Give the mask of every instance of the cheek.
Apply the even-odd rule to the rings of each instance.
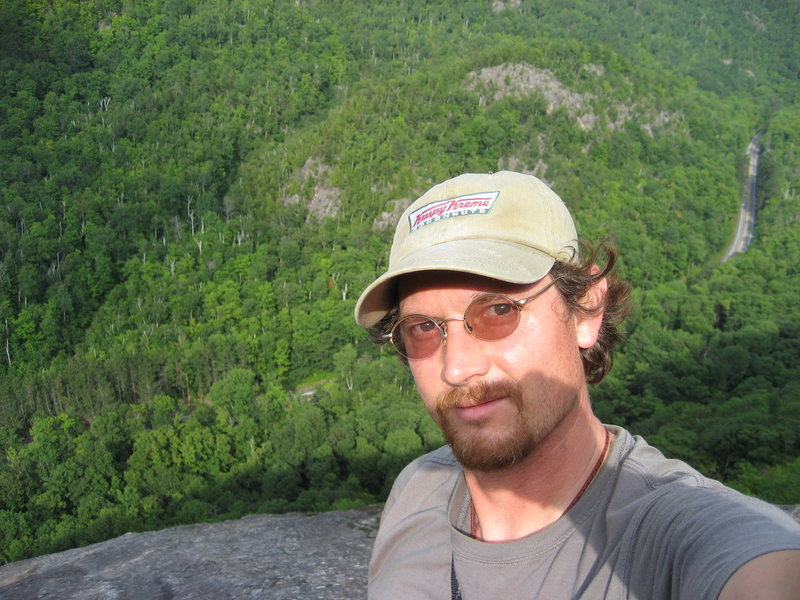
[[[536,367],[548,355],[547,341],[552,334],[546,322],[533,315],[529,315],[527,321],[520,324],[515,332],[508,337],[497,342],[495,348],[497,358],[510,367]]]
[[[536,338],[531,332],[522,332],[523,335],[520,341],[508,343],[504,340],[501,347],[497,347],[498,352],[496,354],[497,360],[503,364],[508,369],[516,370],[524,366],[530,367],[533,360],[541,348],[537,343]]]
[[[433,415],[435,412],[435,402],[438,395],[444,391],[445,384],[441,379],[439,372],[441,368],[435,360],[432,358],[419,361],[409,361],[409,367],[419,394],[428,411]]]
[[[496,356],[498,363],[503,365],[505,370],[521,376],[535,374],[552,376],[575,364],[580,364],[580,357],[574,325],[571,321],[561,319],[554,315],[549,315],[549,319],[531,320],[515,332],[519,334],[501,342],[502,348],[498,347]]]

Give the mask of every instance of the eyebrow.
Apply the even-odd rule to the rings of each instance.
[[[480,297],[486,295],[507,296],[513,300],[512,293],[500,292],[496,291],[476,290],[469,297],[463,313],[459,316],[463,316],[470,304]],[[449,317],[438,317],[427,313],[414,311],[405,312],[400,310],[400,301],[398,301],[396,313],[394,321],[396,321],[412,315],[419,315],[427,317],[433,320],[439,321]]]

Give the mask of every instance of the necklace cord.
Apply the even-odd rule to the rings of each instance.
[[[563,510],[562,516],[571,510],[585,492],[596,476],[603,463],[610,444],[610,433],[606,428],[605,433],[605,439],[603,449],[591,472],[578,492],[564,511]],[[479,525],[474,503],[470,498],[470,534],[474,539],[483,540],[477,533]]]

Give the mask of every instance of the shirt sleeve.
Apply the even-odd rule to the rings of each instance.
[[[728,579],[744,564],[761,555],[781,550],[800,549],[800,526],[790,517],[775,507],[724,487],[690,487],[677,482],[664,488],[647,508],[639,513],[630,526],[638,528],[630,551],[630,590],[636,598],[658,597],[657,590],[670,589],[672,598],[690,598],[716,600]]]

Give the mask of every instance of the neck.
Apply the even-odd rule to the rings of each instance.
[[[498,472],[465,471],[466,482],[472,498],[474,514],[475,536],[486,541],[508,541],[529,535],[555,522],[574,504],[596,474],[596,468],[606,452],[607,432],[597,418],[589,410],[582,412],[571,421],[556,430],[529,456],[518,464]]]

